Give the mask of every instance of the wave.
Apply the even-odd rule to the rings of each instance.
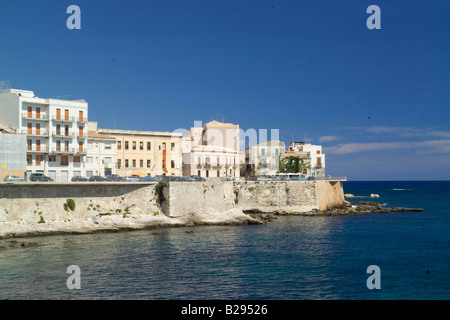
[[[399,191],[410,190],[414,190],[412,189],[398,188],[394,188],[392,189],[388,189],[390,190]]]

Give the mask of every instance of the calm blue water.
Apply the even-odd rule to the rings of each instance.
[[[450,299],[450,182],[345,182],[345,192],[365,196],[375,192],[381,196],[377,201],[391,206],[418,207],[425,208],[424,212],[410,213],[368,214],[331,217],[280,217],[267,225],[243,226],[206,226],[106,234],[52,236],[18,240],[39,242],[39,246],[0,251],[0,299],[247,299],[334,299]],[[78,265],[81,270],[81,290],[69,290],[66,285],[67,269],[71,265]],[[369,276],[366,272],[368,265],[378,265],[381,270],[381,289],[369,290],[365,283]],[[0,240],[1,246],[10,240]]]

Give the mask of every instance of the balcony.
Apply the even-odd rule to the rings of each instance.
[[[48,153],[49,151],[49,150],[48,146],[43,146],[37,147],[35,146],[31,148],[27,148],[27,153]]]
[[[33,130],[30,132],[26,129],[22,129],[21,132],[21,134],[24,134],[28,136],[48,137],[48,133],[49,134],[47,130],[42,130],[44,129],[38,130],[40,131]]]
[[[22,112],[21,117],[23,118],[21,119],[37,120],[44,121],[48,121],[49,119],[47,115],[42,113],[38,115],[36,113],[32,113],[30,114],[27,112]]]
[[[88,122],[88,118],[86,117],[81,117],[83,118],[78,118],[78,123],[84,123]]]
[[[78,148],[77,150],[77,154],[83,155],[87,154],[87,148]]]
[[[77,134],[73,133],[64,134],[61,132],[57,133],[59,132],[53,131],[52,133],[53,137],[69,139],[74,139],[76,135]]]
[[[75,122],[76,120],[76,118],[74,117],[67,117],[67,118],[64,116],[60,116],[58,119],[57,115],[53,115],[52,117],[52,121],[69,122]]]
[[[51,152],[51,153],[58,154],[74,154],[76,153],[75,148],[62,148],[60,149],[56,148],[56,149]]]

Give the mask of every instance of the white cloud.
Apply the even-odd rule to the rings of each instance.
[[[398,150],[404,152],[409,149],[408,152],[416,154],[425,153],[435,154],[436,153],[450,153],[450,138],[445,140],[436,140],[400,142],[382,142],[360,143],[351,143],[341,144],[329,147],[324,147],[324,153],[333,154],[346,154],[375,151],[383,151]]]
[[[329,142],[334,141],[340,139],[336,136],[322,136],[321,138],[320,136],[318,140],[322,143],[325,142]]]

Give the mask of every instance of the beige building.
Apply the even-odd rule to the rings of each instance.
[[[239,165],[240,161],[239,142],[239,126],[231,123],[223,123],[216,121],[211,121],[202,127],[200,122],[195,122],[194,126],[183,139],[183,176],[189,176],[194,175],[209,178],[228,177],[226,176],[239,177],[240,173]]]
[[[181,147],[182,133],[127,130],[107,129],[98,129],[98,133],[106,135],[110,137],[114,137],[116,141],[116,173],[121,176],[156,176],[160,175],[177,176],[182,176],[182,162]]]

